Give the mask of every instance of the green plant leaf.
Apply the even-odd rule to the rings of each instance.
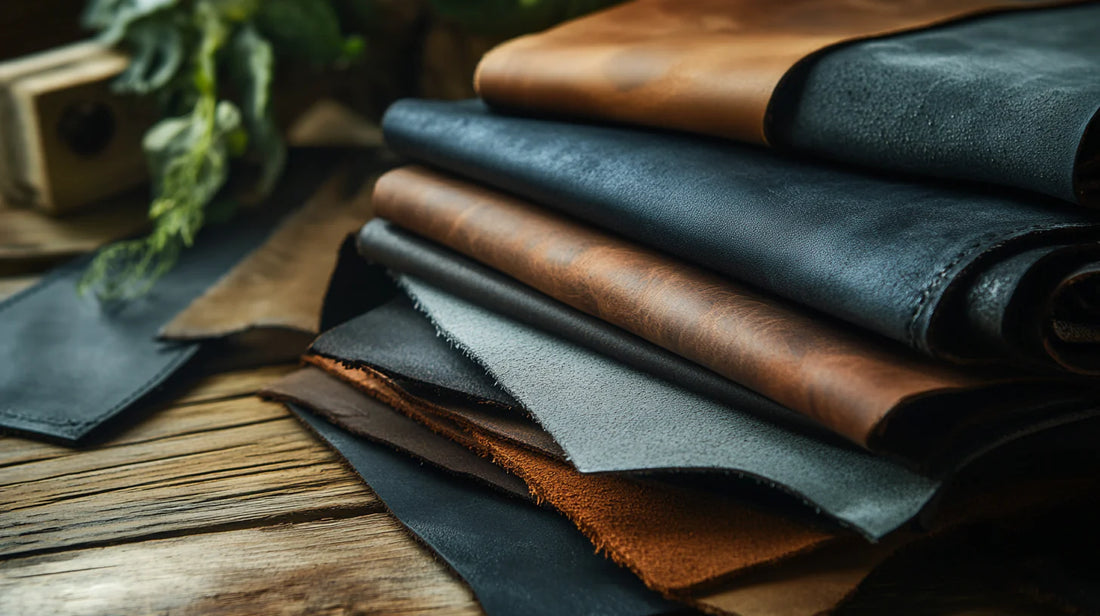
[[[260,162],[261,172],[256,188],[257,196],[266,196],[274,186],[283,168],[286,158],[286,147],[273,115],[271,96],[275,67],[275,59],[271,44],[249,23],[239,28],[229,46],[227,60],[229,77],[241,93],[243,121],[249,135],[249,151]]]

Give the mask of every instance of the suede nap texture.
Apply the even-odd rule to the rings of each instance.
[[[1034,195],[918,182],[778,156],[767,151],[734,143],[620,127],[557,122],[492,114],[478,101],[453,103],[409,100],[392,105],[383,122],[388,144],[400,153],[555,209],[901,342],[934,357],[963,362],[1010,362],[1024,366],[1092,373],[1098,370],[1096,343],[1076,345],[1090,360],[1080,363],[1076,354],[1047,352],[1059,312],[1085,307],[1078,320],[1095,324],[1099,315],[1087,300],[1099,280],[1089,273],[1073,274],[1097,259],[1100,225],[1083,211]],[[992,347],[972,331],[989,331],[987,312],[969,310],[966,298],[976,276],[1021,251],[1042,247],[1062,247],[1009,280],[1007,310],[1028,323]]]
[[[837,440],[823,440],[700,396],[625,366],[619,362],[536,329],[515,322],[406,278],[405,283],[421,307],[448,336],[482,366],[451,347],[412,306],[389,305],[384,317],[370,313],[345,324],[342,339],[354,343],[345,354],[338,345],[327,345],[325,355],[342,361],[364,363],[390,374],[419,379],[445,390],[476,398],[462,383],[479,369],[488,383],[498,382],[557,441],[578,471],[587,472],[688,470],[743,474],[798,496],[826,514],[872,537],[882,536],[910,519],[932,498],[940,482]],[[423,366],[415,373],[408,372],[410,356]],[[424,320],[428,328],[409,326],[417,318]],[[373,348],[383,351],[374,356],[362,350]],[[412,311],[394,320],[397,310]],[[392,335],[399,322],[401,335]]]
[[[830,49],[795,70],[773,96],[770,136],[774,145],[835,160],[902,172],[1002,184],[1044,193],[1068,201],[1099,207],[1100,146],[1092,132],[1100,131],[1100,81],[1095,78],[1100,61],[1100,40],[1094,35],[1100,19],[1100,5],[1092,4],[999,14]]]
[[[765,507],[756,508],[747,498],[670,483],[641,482],[612,474],[587,475],[527,447],[520,446],[469,424],[467,429],[474,442],[467,445],[523,478],[536,496],[562,512],[580,528],[600,550],[639,575],[651,588],[666,593],[681,593],[700,585],[716,582],[749,569],[834,543],[839,535],[784,516]],[[340,371],[340,377],[436,431],[446,431],[439,421],[461,416],[463,411],[400,391],[393,382],[371,371]],[[358,423],[353,416],[341,415],[337,423],[346,428]]]
[[[123,305],[102,304],[90,294],[79,296],[75,287],[90,259],[81,259],[56,269],[41,282],[0,304],[0,381],[0,427],[72,443],[84,437],[162,384],[200,349],[197,343],[162,342],[155,338],[159,329],[267,237],[284,213],[303,202],[329,172],[337,158],[331,151],[296,152],[287,171],[272,197],[262,208],[233,222],[203,230],[193,246],[182,253],[178,265],[161,278],[147,295]]]
[[[676,605],[645,588],[640,580],[602,556],[593,553],[590,543],[563,516],[425,467],[403,455],[348,433],[294,405],[287,405],[304,423],[340,453],[388,507],[390,512],[446,562],[468,583],[484,610],[492,616],[573,614],[599,616],[641,616],[672,611]]]
[[[475,455],[456,441],[460,431],[451,431],[446,438],[426,430],[414,421],[373,399],[357,392],[338,379],[317,368],[309,367],[290,374],[264,387],[258,394],[264,398],[306,407],[355,434],[378,441],[461,476],[473,479],[525,500],[532,500],[525,483],[513,474],[504,471],[487,460]]]

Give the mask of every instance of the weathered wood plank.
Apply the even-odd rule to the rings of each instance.
[[[297,424],[281,406],[249,398],[171,408],[140,424],[115,441],[83,452],[11,438],[0,443],[5,465],[0,470],[0,556],[45,551],[192,531],[205,527],[259,523],[268,518],[305,519],[380,510],[381,505],[369,490],[327,449]],[[8,447],[21,441],[23,448]]]
[[[218,400],[249,395],[254,393],[271,382],[298,369],[299,365],[291,363],[221,373],[209,376],[191,386],[172,401],[173,406]]]
[[[0,278],[0,302],[32,285],[39,279],[39,276],[23,276],[19,277]]]
[[[481,613],[471,593],[388,515],[377,513],[347,519],[318,521],[180,537],[16,559],[0,563],[0,613],[16,615],[203,614],[207,615],[268,614],[379,614],[402,615],[425,614],[472,615]]]

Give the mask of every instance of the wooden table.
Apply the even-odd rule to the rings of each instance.
[[[404,530],[367,486],[280,405],[262,401],[251,395],[266,382],[295,368],[289,364],[188,377],[171,384],[155,403],[144,406],[106,440],[77,450],[16,437],[0,437],[0,615],[234,614],[481,614],[480,607],[463,583]],[[924,576],[923,591],[915,597],[911,583],[902,591],[887,577],[844,612],[848,614],[1049,614],[1052,610],[995,589],[953,588],[949,556],[944,563],[912,567],[903,577]],[[34,281],[33,277],[0,279],[0,298]]]

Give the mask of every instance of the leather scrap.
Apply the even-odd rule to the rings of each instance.
[[[397,452],[349,433],[293,405],[287,405],[297,416],[344,458],[384,502],[392,514],[464,579],[490,616],[521,614],[553,616],[563,613],[597,616],[645,616],[671,611],[677,606],[644,587],[632,574],[592,551],[591,544],[561,515],[424,466]]]

